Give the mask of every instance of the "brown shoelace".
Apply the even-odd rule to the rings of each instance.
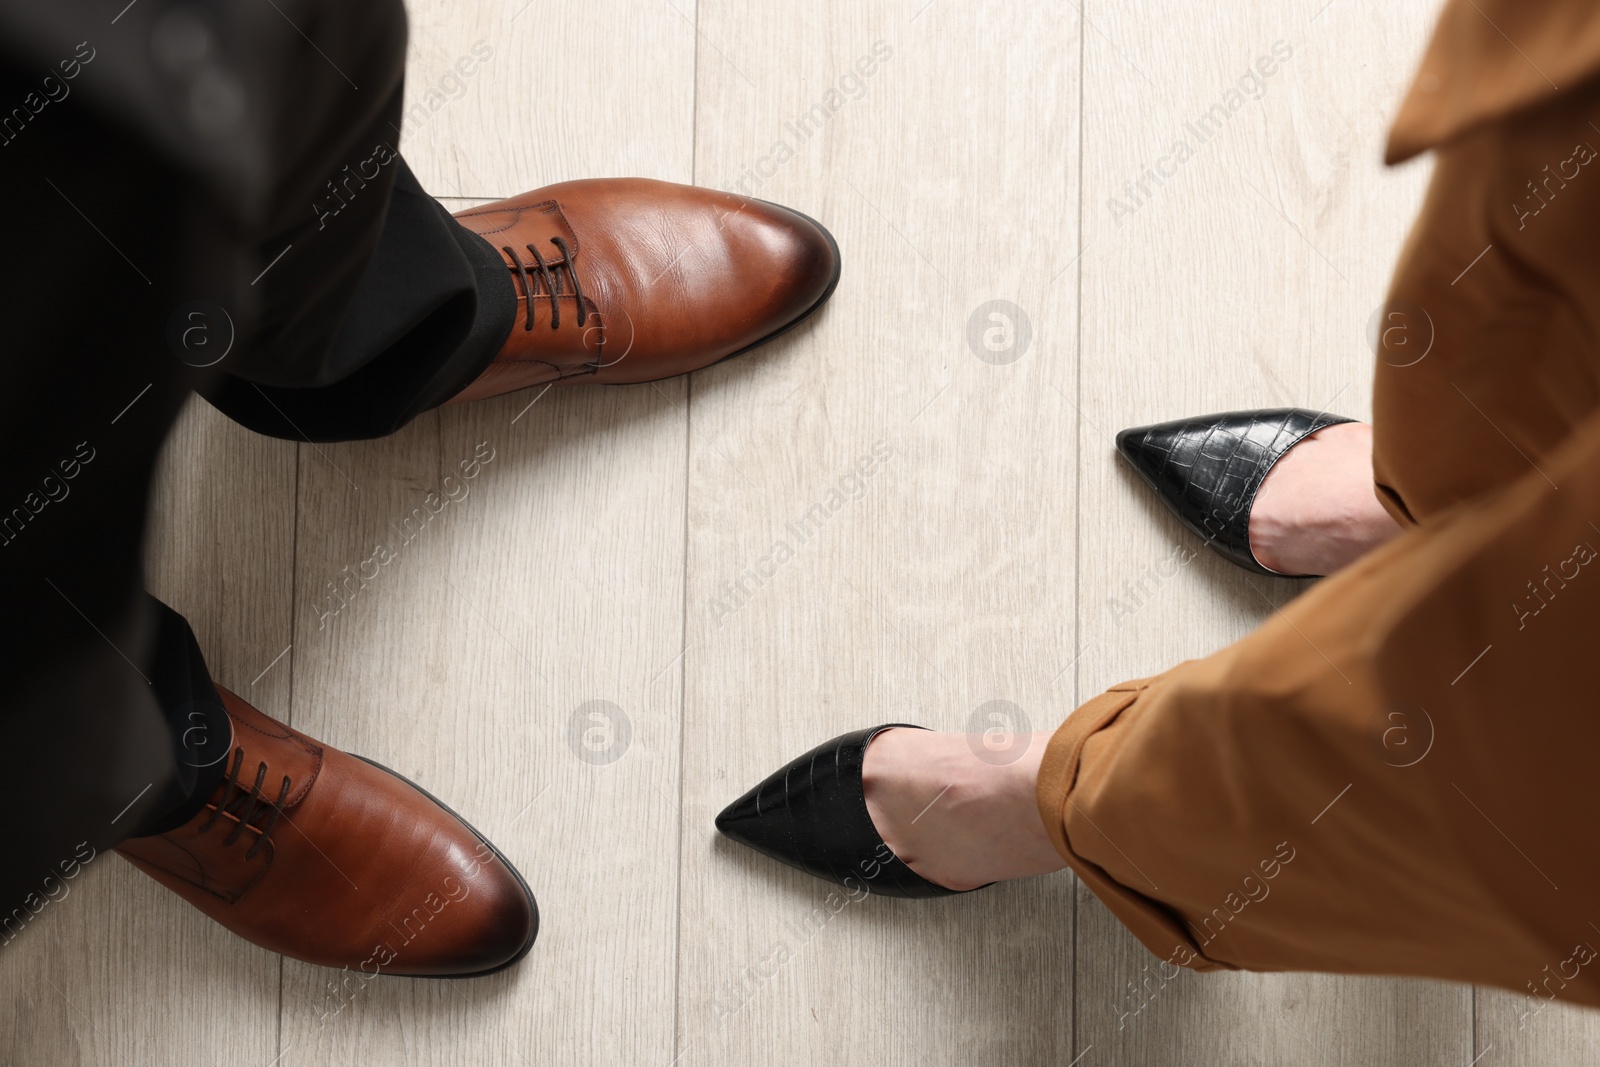
[[[550,303],[552,315],[551,328],[556,330],[560,326],[559,299],[561,292],[560,277],[532,243],[525,246],[534,258],[534,268],[542,276]],[[511,259],[520,278],[527,305],[525,331],[533,330],[533,310],[536,288],[528,266],[512,246],[503,246],[503,250]],[[549,240],[562,253],[562,260],[571,279],[578,312],[577,325],[581,327],[586,323],[588,314],[572,255],[564,239],[558,236]]]
[[[244,759],[243,747],[236,749],[232,768],[227,777],[227,785],[222,802],[199,829],[200,833],[208,832],[219,816],[226,812],[238,818],[238,823],[221,843],[225,847],[233,844],[264,806],[271,808],[271,815],[260,829],[260,837],[245,854],[246,861],[252,858],[264,847],[282,811],[283,806],[291,790],[291,779],[287,776],[283,777],[280,793],[276,802],[267,801],[261,790],[268,768],[265,762],[260,762],[255,783],[248,789],[240,788],[238,778]],[[230,810],[236,799],[240,805],[238,810]]]

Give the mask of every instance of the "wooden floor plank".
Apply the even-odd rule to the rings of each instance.
[[[534,0],[408,0],[411,27],[405,105],[398,146],[426,190],[439,197],[499,198],[554,182],[578,178],[635,176],[688,182],[696,37],[694,0],[670,0],[643,4],[622,0],[592,0],[580,5]]]
[[[721,807],[787,760],[842,731],[893,720],[960,729],[992,701],[1005,701],[1042,728],[1065,712],[1069,693],[1053,685],[1072,654],[1074,415],[1075,312],[1069,260],[1076,243],[1076,26],[1052,5],[844,2],[788,8],[702,0],[697,180],[794,206],[831,226],[845,254],[844,276],[829,309],[790,339],[693,379],[685,715],[683,932],[680,950],[679,1063],[1064,1063],[1072,1059],[1072,880],[1065,875],[938,902],[851,901],[823,884],[716,838],[711,821]],[[1016,305],[1005,321],[979,309],[997,299]]]
[[[1596,1048],[1600,1046],[1600,1015],[1593,1010],[1564,1003],[1553,1003],[1547,998],[1561,990],[1559,970],[1570,953],[1552,953],[1550,971],[1526,976],[1535,988],[1520,995],[1507,991],[1479,989],[1476,1003],[1475,1056],[1481,1056],[1481,1062],[1512,1067],[1578,1067],[1594,1062]]]
[[[428,414],[389,439],[305,451],[296,571],[295,726],[408,774],[470,819],[520,867],[541,904],[543,926],[532,954],[510,973],[471,982],[365,981],[294,963],[285,965],[283,1043],[298,1050],[285,1063],[653,1063],[671,1060],[675,964],[685,461],[684,381],[632,388],[560,387]],[[401,144],[421,183],[454,210],[565,178],[628,174],[691,180],[694,31],[671,6],[450,3],[414,2],[408,102],[415,106],[448,63],[488,41],[493,52],[460,94]],[[330,588],[383,543],[397,556],[330,616]],[[408,519],[431,489],[449,501],[432,520]]]

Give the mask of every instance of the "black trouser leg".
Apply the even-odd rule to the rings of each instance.
[[[171,311],[186,299],[185,176],[133,133],[83,114],[66,131],[29,129],[10,146],[0,171],[0,199],[13,206],[5,235],[8,258],[16,265],[0,289],[0,322],[5,323],[0,421],[0,599],[10,623],[0,644],[0,809],[7,813],[0,864],[0,924],[9,939],[78,859],[104,850],[139,827],[180,776],[177,749],[150,675],[159,633],[155,607],[142,592],[141,560],[149,487],[161,443],[200,373],[168,354],[162,341]],[[21,77],[0,68],[0,94],[11,100]]]
[[[0,809],[10,813],[0,863],[0,922],[7,934],[68,862],[165,823],[202,803],[223,764],[209,761],[218,732],[203,662],[182,620],[143,594],[141,560],[149,491],[157,454],[189,391],[212,389],[221,375],[308,398],[382,363],[402,384],[384,388],[377,373],[352,390],[345,426],[315,398],[294,409],[323,436],[357,437],[390,429],[468,381],[516,301],[501,270],[499,295],[480,300],[482,245],[457,239],[398,163],[362,171],[375,143],[397,134],[404,49],[404,10],[393,0],[289,0],[257,7],[147,0],[124,10],[112,38],[96,5],[0,0],[0,108],[20,100],[31,114],[0,125],[0,197],[12,205],[5,245],[13,266],[0,293],[6,344],[0,351],[0,599],[13,623],[0,647]],[[430,226],[456,245],[429,312],[395,324],[385,314],[413,310],[428,281],[404,277],[418,259],[404,235]],[[229,354],[213,367],[187,340],[185,311],[197,297],[223,309],[236,331]],[[69,95],[40,106],[39,79],[87,33],[101,43],[94,60],[78,59]],[[350,166],[365,176],[343,205],[330,221],[327,187]],[[202,336],[222,337],[227,319],[201,318]],[[384,294],[404,291],[414,303],[384,307]],[[393,262],[401,279],[390,285],[382,265]]]
[[[513,326],[517,296],[499,252],[473,232],[455,223],[445,208],[422,190],[402,158],[392,160],[395,180],[378,247],[361,278],[327,357],[329,370],[339,378],[314,388],[264,385],[227,374],[204,390],[208,399],[232,419],[256,431],[279,438],[321,442],[379,437],[397,430],[421,412],[438,406],[474,380],[495,356]]]

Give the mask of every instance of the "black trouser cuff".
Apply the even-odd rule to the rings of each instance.
[[[172,830],[191,820],[208,802],[225,777],[232,739],[232,726],[188,622],[174,610],[151,597],[157,608],[156,641],[147,673],[157,700],[166,714],[178,770],[149,816],[130,836],[147,836]]]
[[[367,439],[388,435],[461,391],[485,369],[500,350],[515,321],[518,299],[508,270],[494,247],[455,221],[440,203],[427,195],[401,159],[395,159],[395,183],[379,243],[340,326],[325,366],[329,381],[302,388],[267,386],[225,374],[201,389],[208,400],[231,419],[259,433],[288,440],[321,442]]]

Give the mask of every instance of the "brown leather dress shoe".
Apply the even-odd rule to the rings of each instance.
[[[547,382],[618,384],[645,382],[687,373],[754,348],[788,330],[822,305],[836,286],[842,265],[837,245],[824,227],[798,212],[740,195],[645,179],[599,179],[562,183],[459,213],[454,218],[499,249],[518,293],[518,319],[495,361],[450,404],[480,399]]]
[[[478,976],[509,967],[529,951],[537,933],[538,909],[519,873],[470,825],[419,787],[379,765],[321,744],[259,712],[232,693],[219,688],[233,729],[229,775],[200,814],[178,829],[160,835],[126,840],[116,849],[130,862],[235,934],[272,951],[312,963],[376,974],[437,977]]]

